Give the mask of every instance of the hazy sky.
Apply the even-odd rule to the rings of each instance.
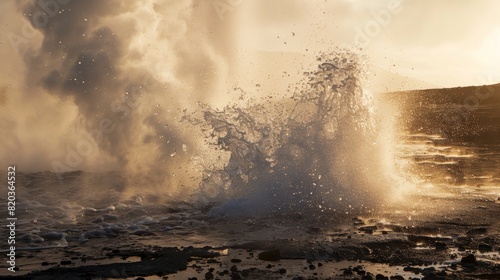
[[[244,29],[253,36],[247,38],[246,43],[257,49],[302,52],[306,49],[313,50],[324,50],[334,45],[362,47],[373,63],[391,71],[440,86],[454,86],[500,82],[500,18],[497,13],[500,9],[500,1],[490,0],[467,1],[443,0],[375,0],[371,1],[355,0],[337,0],[315,1],[281,0],[272,1],[258,0],[241,3]]]
[[[47,11],[34,0],[0,0],[0,131],[3,136],[0,161],[22,164],[25,170],[54,169],[54,163],[75,169],[115,167],[167,169],[162,164],[172,161],[171,154],[180,163],[186,159],[179,156],[184,147],[197,147],[196,140],[183,137],[184,129],[178,121],[182,109],[196,109],[196,101],[222,105],[231,97],[233,87],[240,87],[266,95],[283,92],[287,84],[296,81],[318,52],[331,50],[338,46],[359,49],[373,69],[368,75],[374,91],[500,83],[500,18],[496,15],[500,9],[500,0],[440,0],[365,0],[164,0],[124,1],[78,0],[64,1]],[[93,145],[91,151],[84,150],[89,143]],[[102,133],[95,138],[96,129]]]

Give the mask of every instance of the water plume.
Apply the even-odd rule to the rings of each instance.
[[[217,163],[204,170],[199,196],[203,202],[223,203],[212,212],[221,215],[249,214],[254,215],[281,214],[291,215],[311,213],[350,213],[370,210],[381,204],[391,190],[391,172],[382,162],[386,157],[386,151],[380,142],[379,125],[372,96],[363,86],[363,59],[355,53],[345,50],[338,50],[319,55],[317,69],[304,73],[304,80],[298,84],[292,97],[278,100],[265,99],[261,102],[251,102],[246,106],[231,105],[219,110],[206,105],[201,106],[201,114],[193,114],[186,117],[190,122],[201,126],[209,142],[222,152],[213,155]]]
[[[244,209],[257,208],[263,213],[298,213],[312,211],[348,212],[371,209],[382,202],[391,182],[387,179],[390,172],[381,164],[386,155],[379,138],[381,134],[371,94],[363,85],[364,59],[352,52],[341,50],[319,55],[317,69],[306,72],[294,90],[284,94],[293,96],[282,99],[265,97],[262,102],[251,102],[247,105],[229,105],[220,111],[208,105],[196,107],[197,100],[207,104],[215,100],[221,104],[224,90],[236,74],[228,74],[236,60],[230,22],[222,24],[208,14],[215,12],[212,5],[199,1],[180,2],[167,0],[135,1],[111,1],[104,5],[99,1],[72,1],[58,7],[59,12],[50,18],[43,27],[33,26],[41,36],[40,46],[33,44],[23,53],[26,91],[39,92],[41,96],[70,105],[67,123],[73,124],[70,141],[61,141],[67,148],[62,160],[50,158],[53,171],[91,170],[104,158],[112,169],[119,170],[126,179],[126,188],[120,191],[126,197],[144,192],[182,194],[194,192],[203,202],[226,203],[239,199],[246,200]],[[43,7],[33,0],[19,4],[27,16],[43,13]],[[194,127],[179,122],[183,110],[199,110],[199,114],[188,117]],[[203,129],[204,137],[195,137],[194,129]],[[203,145],[204,140],[212,143],[210,147]]]

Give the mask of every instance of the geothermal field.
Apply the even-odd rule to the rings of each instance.
[[[500,55],[500,24],[494,12],[500,7],[496,1],[454,3],[423,1],[307,1],[161,0],[139,1],[28,0],[1,2],[2,20],[0,87],[1,170],[0,217],[5,223],[0,229],[0,279],[222,279],[500,279]]]

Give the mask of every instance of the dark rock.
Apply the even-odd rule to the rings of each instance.
[[[237,266],[235,265],[233,265],[230,269],[231,272],[237,272],[238,270]]]
[[[377,274],[375,277],[376,280],[389,280],[389,278],[381,274]]]
[[[437,276],[444,277],[448,276],[447,272],[443,270],[440,271],[434,274]]]
[[[433,273],[431,273],[423,277],[423,280],[437,280],[441,278],[437,276]]]
[[[240,259],[234,258],[236,259],[231,259],[231,262],[234,263],[240,263],[243,261]]]
[[[474,238],[470,236],[459,236],[456,240],[457,244],[465,246],[466,245],[471,243],[475,237]]]
[[[45,261],[40,264],[43,266],[48,266],[49,264],[49,263]]]
[[[70,260],[64,260],[59,263],[62,265],[68,265],[72,263],[72,261]]]
[[[114,221],[118,220],[118,217],[115,215],[109,214],[105,214],[103,215],[102,216],[103,220],[106,221]]]
[[[417,267],[416,267],[407,266],[403,268],[403,271],[410,271],[416,274],[418,274],[422,273],[422,269]]]
[[[193,278],[188,278],[188,280],[198,280],[197,277],[191,277]]]
[[[206,280],[210,279],[214,279],[214,275],[210,272],[207,272],[205,275],[205,279],[208,279]]]
[[[312,270],[316,269],[316,268],[312,263],[310,266],[309,264],[309,269]]]
[[[493,247],[487,244],[479,244],[478,246],[478,250],[484,252],[489,252],[493,251]]]
[[[375,231],[379,228],[376,226],[363,226],[365,227],[360,227],[359,230],[362,231]]]
[[[437,270],[433,267],[428,267],[423,269],[422,270],[422,274],[425,276],[432,274]]]
[[[269,264],[265,267],[268,269],[272,268],[273,267],[275,266],[273,265]]]
[[[487,229],[485,228],[474,228],[467,231],[467,234],[473,235],[476,234],[483,234],[487,233]]]
[[[40,243],[44,241],[45,240],[41,237],[33,234],[26,233],[28,234],[25,234],[20,237],[20,241],[27,243]]]
[[[310,234],[319,234],[323,232],[324,231],[320,228],[316,227],[309,227],[307,231],[306,232]]]
[[[239,280],[243,279],[239,274],[235,273],[234,273],[232,274],[231,275],[231,280]]]
[[[403,276],[397,275],[393,276],[392,277],[391,275],[390,280],[405,280]]]
[[[434,245],[435,249],[440,250],[445,250],[447,247],[446,243],[442,242],[435,242]]]
[[[353,270],[352,272],[351,268],[347,268],[346,270],[345,268],[343,274],[346,275],[352,275],[353,274]]]
[[[480,240],[482,244],[491,244],[496,243],[496,238],[490,237],[492,236],[489,236],[485,237],[481,239]]]
[[[284,268],[280,268],[279,271],[280,274],[286,274],[287,272],[288,271]]]
[[[361,276],[366,274],[366,271],[362,270],[358,270],[360,271],[357,271],[357,274]]]
[[[360,227],[359,230],[364,232],[368,234],[371,234],[378,229],[377,226],[363,226],[365,227]]]
[[[279,261],[281,258],[281,253],[279,249],[275,249],[277,250],[266,251],[259,254],[258,257],[260,260],[269,261]]]
[[[144,280],[146,279],[142,277],[138,277],[138,278],[135,279],[137,280]]]
[[[466,257],[462,257],[461,262],[461,264],[466,265],[471,265],[476,264],[476,257],[472,254],[467,255]]]
[[[249,268],[251,269],[246,269],[242,270],[242,277],[245,278],[249,276],[250,274],[254,269],[255,268]]]
[[[63,239],[66,235],[64,233],[58,232],[49,232],[47,233],[41,234],[40,236],[46,240],[59,240]]]
[[[361,280],[373,280],[373,277],[370,275],[366,275],[362,276]]]

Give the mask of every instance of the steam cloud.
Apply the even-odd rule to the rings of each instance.
[[[191,108],[196,101],[210,102],[211,96],[224,86],[229,61],[232,55],[229,23],[224,25],[216,15],[216,11],[211,2],[162,0],[154,1],[107,1],[92,0],[86,1],[26,1],[19,4],[18,9],[42,36],[41,45],[34,42],[22,51],[25,68],[25,91],[42,95],[41,99],[54,100],[68,109],[59,115],[59,122],[70,123],[63,126],[52,119],[53,126],[45,122],[47,139],[55,140],[50,135],[65,135],[56,151],[44,153],[33,169],[49,169],[60,172],[82,169],[105,162],[108,168],[117,168],[128,173],[135,183],[143,182],[138,178],[163,186],[170,185],[167,178],[183,183],[182,177],[191,178],[190,171],[182,168],[189,159],[189,152],[195,150],[196,142],[188,137],[178,120],[179,112],[184,109]],[[51,110],[47,106],[45,115]]]

